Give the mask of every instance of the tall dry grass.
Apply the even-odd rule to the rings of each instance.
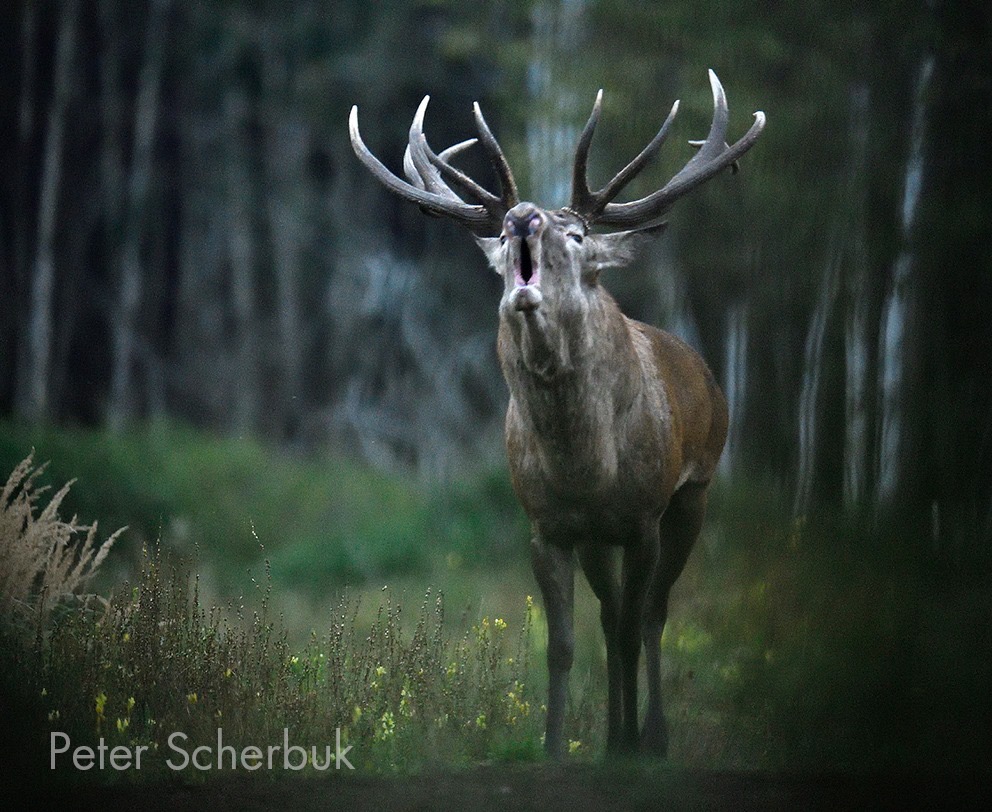
[[[60,517],[59,510],[73,483],[67,483],[44,504],[44,498],[51,488],[37,485],[45,466],[36,466],[33,453],[14,468],[0,494],[0,622],[9,634],[17,636],[27,633],[44,634],[52,609],[65,600],[84,597],[83,592],[125,528],[119,529],[101,543],[97,541],[98,525],[82,525],[74,515],[68,522]]]

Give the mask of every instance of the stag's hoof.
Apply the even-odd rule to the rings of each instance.
[[[540,291],[536,286],[531,285],[517,286],[510,295],[510,304],[513,309],[518,311],[525,312],[537,310],[543,301],[543,297]]]
[[[640,751],[645,754],[662,758],[667,757],[668,741],[668,735],[666,727],[664,724],[657,725],[645,724],[640,737]]]

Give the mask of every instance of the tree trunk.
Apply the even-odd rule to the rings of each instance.
[[[11,300],[6,303],[14,355],[19,356],[16,363],[11,359],[9,370],[12,400],[16,398],[17,381],[12,378],[19,367],[23,371],[28,364],[28,345],[20,336],[27,335],[30,312],[27,307],[31,273],[31,239],[33,224],[29,212],[30,189],[34,183],[33,141],[36,113],[36,81],[37,63],[36,40],[38,27],[36,3],[25,3],[22,8],[21,41],[21,73],[20,100],[17,122],[17,147],[16,198],[23,205],[11,208],[12,254]]]
[[[822,396],[826,371],[826,347],[831,318],[837,307],[845,266],[849,267],[851,298],[844,328],[845,349],[844,402],[845,429],[842,471],[842,493],[845,504],[855,504],[863,498],[866,481],[868,427],[867,396],[869,361],[869,301],[867,294],[864,219],[864,182],[868,141],[868,89],[859,84],[852,89],[850,96],[847,173],[836,208],[836,223],[828,248],[829,254],[820,281],[818,297],[806,340],[798,419],[799,454],[793,511],[796,516],[804,515],[814,503],[817,477],[822,476],[820,454],[822,440],[820,428],[824,417]]]
[[[59,28],[54,75],[54,93],[50,110],[44,150],[35,259],[30,281],[30,297],[27,321],[26,352],[18,383],[16,406],[19,416],[35,422],[42,419],[49,413],[49,384],[53,323],[53,302],[55,279],[55,236],[62,176],[66,110],[71,96],[73,81],[72,71],[79,16],[79,0],[67,0]]]
[[[266,179],[266,209],[272,246],[275,281],[276,334],[277,338],[276,356],[280,372],[277,433],[283,439],[294,439],[299,430],[302,411],[303,378],[301,361],[304,349],[300,314],[301,274],[300,248],[303,242],[304,186],[307,181],[303,171],[309,134],[295,111],[285,105],[285,96],[292,96],[290,76],[285,61],[289,55],[274,41],[275,31],[266,31],[263,58],[264,84],[263,103],[264,154]]]
[[[726,475],[732,472],[739,455],[743,423],[747,383],[748,359],[748,328],[747,305],[743,302],[737,302],[730,306],[727,315],[724,391],[728,404],[729,420],[726,447],[720,463],[721,472]]]
[[[851,138],[853,147],[852,166],[848,196],[850,219],[846,228],[851,242],[846,280],[846,299],[844,333],[845,380],[844,431],[844,447],[842,481],[842,503],[847,510],[868,506],[871,468],[872,413],[870,403],[873,359],[872,346],[872,316],[874,300],[868,254],[868,237],[865,230],[867,204],[865,178],[869,138],[870,92],[868,86],[859,84],[851,90]]]
[[[798,432],[799,454],[796,489],[793,512],[797,517],[805,514],[813,503],[817,472],[820,413],[820,399],[825,361],[825,347],[829,322],[836,306],[841,274],[841,246],[845,236],[837,233],[832,239],[833,245],[829,248],[830,254],[823,272],[820,277],[820,286],[816,305],[807,335],[804,354],[803,375],[798,414]]]
[[[928,55],[922,60],[916,89],[910,138],[910,147],[905,169],[900,221],[902,245],[894,264],[891,282],[884,304],[879,340],[879,412],[877,457],[879,508],[892,508],[905,495],[913,474],[913,445],[920,439],[915,434],[914,415],[910,413],[909,400],[913,394],[912,377],[917,335],[915,320],[917,313],[915,270],[916,261],[914,241],[916,217],[924,172],[927,93],[934,61]]]
[[[568,75],[555,69],[564,62],[563,55],[570,55],[578,50],[583,36],[585,3],[562,0],[544,0],[534,4],[531,14],[532,31],[531,52],[528,68],[528,94],[534,108],[539,114],[528,117],[526,137],[531,183],[535,200],[551,201],[568,199],[572,154],[577,136],[582,107]]]
[[[109,259],[117,254],[122,226],[122,213],[124,201],[124,152],[122,140],[122,104],[123,90],[121,86],[121,40],[124,32],[120,30],[119,8],[116,0],[99,0],[99,16],[101,29],[100,90],[101,131],[100,176],[104,224],[104,256]]]
[[[255,338],[258,326],[258,317],[255,301],[256,275],[256,223],[254,218],[256,194],[251,171],[251,148],[247,132],[248,102],[241,88],[233,87],[227,91],[224,103],[225,129],[229,144],[226,163],[227,205],[229,224],[227,241],[231,267],[231,296],[233,319],[233,374],[230,380],[230,392],[233,404],[231,430],[238,434],[256,430],[260,410],[257,347]]]
[[[845,426],[843,482],[843,503],[846,508],[856,509],[867,505],[870,485],[871,414],[870,410],[871,350],[871,304],[864,278],[868,271],[863,235],[856,235],[853,262],[855,268],[845,325]]]
[[[107,415],[110,428],[116,431],[123,429],[136,413],[136,395],[134,381],[139,310],[142,298],[143,274],[141,255],[153,168],[153,147],[160,105],[160,92],[170,0],[152,0],[144,50],[145,60],[139,73],[132,161],[128,181],[126,224],[118,267],[118,298],[112,328],[111,384]]]

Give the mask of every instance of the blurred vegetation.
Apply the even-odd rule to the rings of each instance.
[[[419,485],[404,476],[383,473],[344,458],[320,461],[295,458],[252,440],[219,438],[176,425],[159,424],[147,430],[118,435],[86,430],[47,429],[0,423],[0,468],[11,470],[33,448],[37,459],[50,463],[44,480],[80,482],[66,497],[65,509],[82,517],[100,517],[104,524],[131,528],[123,544],[132,570],[139,564],[141,546],[159,543],[168,554],[194,558],[212,573],[222,594],[234,592],[243,584],[247,566],[259,574],[263,557],[270,559],[274,581],[279,587],[318,593],[332,585],[355,584],[398,574],[423,574],[436,567],[489,566],[520,550],[527,524],[502,469],[447,485]]]
[[[164,736],[177,729],[190,735],[189,744],[215,745],[217,726],[234,746],[278,740],[288,726],[294,743],[325,742],[328,730],[342,726],[360,771],[403,771],[497,760],[538,760],[543,719],[545,630],[540,611],[526,594],[533,591],[512,561],[524,557],[522,538],[498,566],[443,567],[389,582],[432,586],[425,599],[404,590],[354,587],[320,610],[286,615],[285,589],[275,589],[276,545],[251,575],[230,574],[231,597],[201,595],[200,580],[164,541],[141,554],[133,574],[110,585],[110,601],[64,597],[44,622],[3,623],[0,671],[28,743],[17,758],[32,770],[45,760],[47,730],[68,731],[74,743],[157,744],[164,765]],[[992,646],[986,622],[991,605],[981,574],[947,573],[911,545],[826,516],[792,519],[787,505],[767,487],[754,483],[717,489],[711,521],[673,595],[673,608],[661,647],[674,763],[699,768],[970,774],[989,772],[992,702],[985,687],[992,676]],[[605,745],[605,662],[595,600],[582,584],[577,594],[578,645],[567,724],[572,759],[597,758]],[[369,545],[364,558],[378,573],[388,572],[396,553]],[[340,495],[351,511],[378,511],[382,508],[356,489]],[[282,510],[303,510],[308,490],[285,496]],[[455,551],[460,541],[449,537],[431,551],[437,557]],[[25,542],[12,526],[0,543],[9,550]],[[264,469],[293,464],[255,452]],[[224,478],[217,487],[242,493],[236,477]],[[123,780],[154,780],[165,772],[152,770]],[[249,540],[251,529],[239,521],[237,531]]]
[[[533,758],[540,752],[538,707],[529,684],[530,638],[533,607],[528,597],[524,624],[513,631],[502,618],[481,617],[469,628],[457,630],[446,620],[443,597],[426,594],[412,630],[400,623],[402,607],[386,596],[369,628],[358,626],[358,607],[344,598],[302,649],[290,649],[285,628],[269,612],[273,586],[268,574],[255,584],[262,598],[254,613],[238,603],[207,607],[199,597],[198,580],[164,563],[159,549],[145,555],[134,583],[122,582],[109,602],[79,593],[75,583],[51,592],[48,606],[42,599],[52,582],[59,587],[59,555],[19,574],[16,593],[39,591],[18,616],[0,615],[0,681],[19,725],[5,734],[20,737],[21,758],[46,750],[50,730],[64,732],[76,743],[147,746],[144,774],[133,771],[122,780],[157,780],[168,774],[166,758],[180,759],[167,745],[172,732],[184,732],[183,749],[216,742],[221,727],[227,744],[238,749],[282,740],[283,728],[290,728],[292,743],[308,749],[318,742],[317,760],[328,767],[324,746],[340,728],[341,747],[354,746],[354,764],[364,771],[407,771],[430,764],[450,766],[488,758]],[[0,509],[0,543],[5,554],[36,547],[41,537],[55,554],[66,548],[58,518],[59,496],[41,511],[30,459],[9,478]],[[22,497],[36,508],[28,524],[5,520]],[[70,782],[90,778],[69,766],[57,774]],[[33,776],[48,759],[23,764]],[[194,769],[186,780],[203,780]]]

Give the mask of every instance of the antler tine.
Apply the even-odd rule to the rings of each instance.
[[[426,140],[423,131],[423,123],[430,96],[425,96],[415,114],[409,132],[409,141],[404,154],[404,172],[414,185],[446,198],[463,202],[443,181],[438,171],[425,156]]]
[[[418,158],[419,162],[414,161],[419,172],[425,175],[429,174],[434,177],[443,185],[443,179],[455,185],[464,193],[475,199],[487,209],[496,219],[501,219],[507,208],[501,199],[484,188],[464,173],[449,164],[447,159],[478,142],[476,138],[469,139],[449,147],[439,155],[432,150],[419,126],[417,131],[411,130],[411,139],[409,147]]]
[[[446,162],[451,158],[478,143],[478,139],[473,137],[454,144],[443,150],[436,156]]]
[[[587,173],[588,155],[601,110],[603,90],[599,89],[589,118],[581,134],[577,144],[573,166],[572,190],[569,208],[583,216],[593,213],[597,202],[597,195],[589,190]]]
[[[449,189],[447,195],[436,191],[432,191],[422,174],[420,178],[423,188],[414,179],[414,183],[407,182],[397,176],[384,166],[367,147],[361,137],[358,124],[358,109],[356,104],[351,110],[349,120],[350,140],[356,156],[381,183],[393,192],[435,214],[449,217],[473,229],[492,228],[494,224],[492,215],[484,206],[465,203]],[[408,150],[410,161],[404,160],[405,171],[409,174],[410,168],[417,169],[417,149]],[[420,105],[425,106],[426,100]]]
[[[462,200],[444,181],[451,183],[484,207],[489,212],[494,223],[499,223],[509,207],[502,199],[494,195],[466,175],[449,164],[431,149],[423,132],[423,124],[428,100],[426,96],[418,109],[411,126],[409,142],[404,159],[405,171],[415,185],[425,184],[428,190],[453,199]],[[479,140],[473,138],[448,148],[444,153],[450,156],[475,143]],[[411,177],[411,168],[416,177]]]
[[[699,151],[688,164],[698,161],[703,162],[717,157],[728,148],[726,141],[726,135],[729,122],[729,109],[725,91],[713,69],[708,69],[708,75],[712,88],[714,112],[709,132]]]
[[[573,181],[571,202],[568,207],[591,222],[596,221],[606,206],[647,164],[656,155],[667,136],[672,122],[677,114],[679,101],[675,102],[667,118],[659,131],[647,146],[600,190],[594,193],[589,190],[587,176],[588,153],[600,113],[603,91],[599,90],[592,112],[578,142],[573,169]]]
[[[472,138],[455,144],[442,151],[439,155],[435,155],[430,149],[425,140],[424,144],[428,157],[433,164],[439,161],[444,161],[453,156],[476,144],[478,139]],[[408,144],[404,152],[404,172],[411,183],[418,188],[426,189],[425,179],[420,175],[412,156],[410,145]],[[471,195],[472,192],[467,189],[462,189]],[[454,168],[449,167],[454,172],[458,172]],[[468,183],[474,183],[468,178]],[[445,187],[449,193],[450,188]]]
[[[435,154],[424,140],[423,146],[426,157],[447,182],[457,187],[465,194],[475,199],[489,211],[499,221],[510,207],[503,200],[490,192],[464,173],[451,165],[443,156],[448,150],[439,155]],[[476,143],[477,139],[472,139],[472,143]]]
[[[473,111],[481,142],[488,152],[490,159],[499,179],[502,195],[502,200],[508,209],[519,203],[519,194],[511,170],[503,152],[485,120],[478,102],[473,102]]]
[[[641,225],[656,220],[664,214],[675,201],[725,168],[734,164],[753,144],[764,128],[766,119],[764,113],[759,111],[754,114],[755,120],[746,134],[730,147],[726,142],[726,133],[729,120],[729,112],[725,92],[714,71],[710,70],[709,75],[714,101],[714,112],[709,133],[696,154],[663,188],[639,200],[620,204],[608,203],[597,220],[600,224],[627,227]]]
[[[417,170],[412,158],[409,143],[404,151],[403,162],[404,173],[411,184],[422,190],[426,190],[425,182]]]

